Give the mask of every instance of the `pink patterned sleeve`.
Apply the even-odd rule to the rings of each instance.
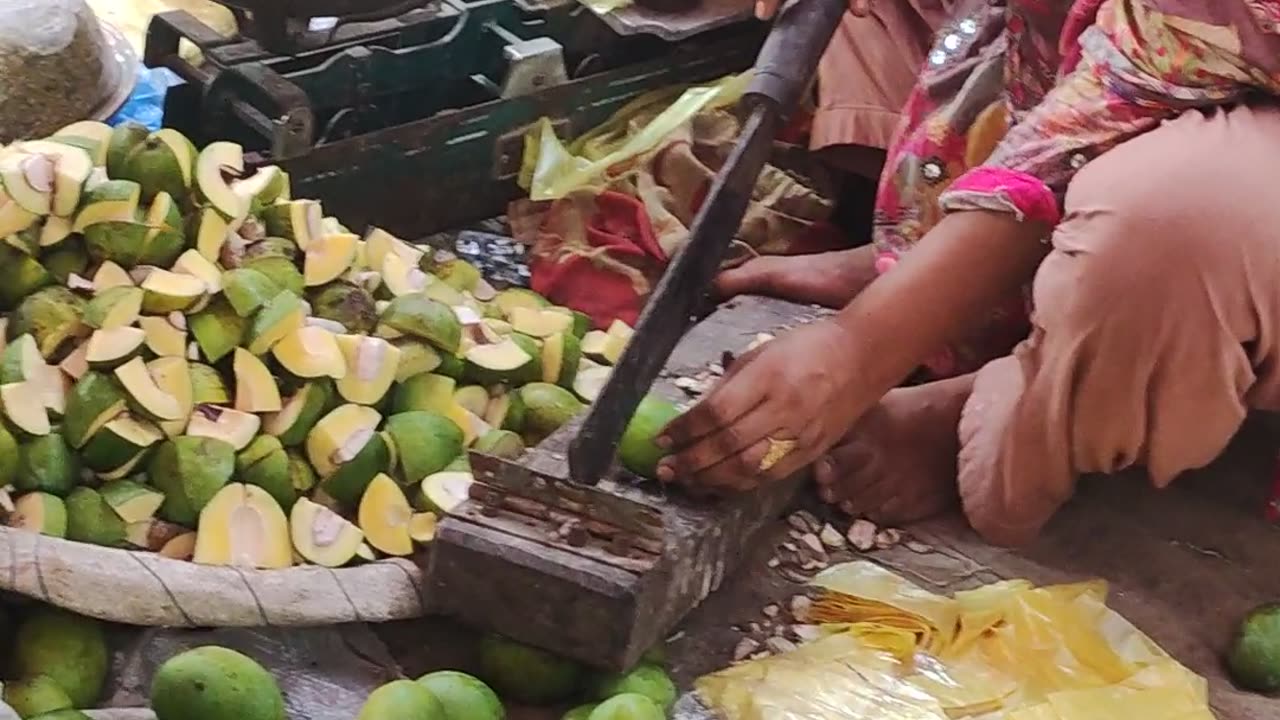
[[[1086,163],[1120,143],[1157,127],[1161,122],[1192,108],[1207,107],[1235,100],[1255,85],[1260,74],[1241,58],[1225,54],[1210,32],[1205,38],[1187,31],[1188,27],[1212,28],[1204,24],[1173,23],[1170,17],[1141,4],[1076,0],[1062,38],[1061,56],[1064,64],[1060,81],[1038,103],[1016,119],[1014,125],[984,164],[959,177],[939,199],[944,211],[985,210],[1009,212],[1022,219],[1053,225],[1059,220],[1062,199],[1072,178]]]
[[[1059,221],[1062,196],[1073,175],[1090,160],[1123,141],[1156,127],[1161,121],[1177,114],[1178,110],[1170,104],[1137,101],[1120,92],[1099,67],[1086,61],[1069,74],[1036,106],[1012,128],[985,163],[960,176],[939,199],[944,211],[983,210],[1012,213],[1022,220],[1054,225]]]

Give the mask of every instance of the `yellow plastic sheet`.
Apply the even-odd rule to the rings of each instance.
[[[526,136],[520,183],[535,201],[555,200],[581,189],[592,188],[603,189],[611,182],[628,174],[635,165],[634,160],[661,147],[670,135],[701,112],[733,105],[741,99],[749,81],[749,75],[745,73],[727,77],[710,84],[692,87],[659,90],[640,96],[623,107],[607,122],[566,146],[556,135],[551,120],[544,118]]]
[[[839,621],[833,615],[845,612],[848,621],[859,625],[850,629],[857,633],[870,633],[875,626],[914,631],[922,648],[936,653],[952,643],[959,619],[959,607],[955,601],[925,591],[889,571],[870,563],[855,563],[832,567],[812,579],[814,585],[829,592],[815,606],[815,620],[830,623]]]
[[[1112,720],[1212,720],[1205,681],[1168,656],[1160,647],[1106,605],[1106,585],[1096,582],[1038,588],[1022,580],[999,583],[948,598],[928,592],[869,562],[834,566],[813,580],[822,591],[814,604],[813,622],[822,622],[824,636],[792,653],[740,664],[698,680],[697,688],[704,700],[730,720]]]

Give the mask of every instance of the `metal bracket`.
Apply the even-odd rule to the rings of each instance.
[[[219,127],[219,113],[231,113],[272,140],[270,150],[272,158],[288,158],[305,154],[313,147],[315,136],[315,119],[308,96],[293,83],[265,65],[254,64],[227,69],[219,73],[207,87],[205,101],[209,114],[209,127]]]
[[[513,42],[504,48],[504,56],[508,63],[507,73],[501,85],[500,96],[504,99],[530,94],[568,82],[569,78],[564,64],[563,47],[556,41],[546,37],[540,37]]]

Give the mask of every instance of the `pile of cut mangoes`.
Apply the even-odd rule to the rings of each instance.
[[[469,496],[468,448],[510,458],[549,435],[593,400],[632,334],[624,323],[593,330],[585,316],[520,288],[494,289],[472,265],[450,253],[410,244],[376,227],[359,237],[325,214],[317,201],[291,198],[288,174],[273,166],[246,173],[241,146],[217,141],[199,151],[178,131],[80,121],[43,140],[16,143],[0,150],[0,298],[6,344],[0,357],[0,501],[8,526],[105,546],[143,549],[198,562],[270,569],[306,562],[333,567],[408,553],[433,537],[436,520]],[[652,468],[657,452],[648,438],[627,440],[623,453]]]

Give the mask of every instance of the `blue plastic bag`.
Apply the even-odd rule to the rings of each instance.
[[[130,121],[139,123],[153,131],[159,129],[163,123],[165,97],[169,88],[182,81],[176,75],[166,68],[148,68],[139,64],[135,89],[119,110],[107,120],[107,124],[114,126]]]

